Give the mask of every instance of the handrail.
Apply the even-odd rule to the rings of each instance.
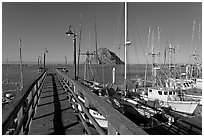
[[[28,132],[31,119],[35,112],[35,111],[38,101],[43,83],[47,71],[44,71],[42,74],[35,79],[29,82],[17,95],[3,110],[2,115],[2,134],[26,134],[26,132]]]
[[[84,96],[85,100],[85,106],[87,107],[91,105],[92,106],[107,119],[108,123],[108,134],[114,134],[133,135],[137,134],[142,135],[146,135],[147,133],[142,129],[131,121],[118,111],[112,107],[112,105],[98,97],[98,96],[91,92],[91,90],[83,85],[79,82],[70,78],[64,73],[57,69],[58,70],[56,70],[59,76],[62,77],[65,82],[66,80],[67,85],[69,85],[74,91],[75,96],[81,94]]]

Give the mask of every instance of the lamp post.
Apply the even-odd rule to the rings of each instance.
[[[39,56],[38,59],[38,67],[40,67],[41,63],[41,58],[43,57]]]
[[[71,36],[73,36],[73,40],[74,50],[74,76],[75,80],[77,80],[76,71],[76,36],[77,36],[75,32],[75,28],[72,24],[70,27],[69,25],[69,29],[67,33],[66,31],[66,35]]]
[[[65,65],[67,68],[67,57],[65,55],[64,59],[65,57]]]
[[[45,61],[46,53],[49,51],[47,49],[44,49],[44,71],[45,69]]]

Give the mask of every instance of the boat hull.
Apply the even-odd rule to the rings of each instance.
[[[191,114],[193,113],[198,104],[197,102],[187,101],[170,101],[164,102],[166,101],[160,101],[160,105],[164,107],[169,107],[173,110],[184,113]]]
[[[94,118],[99,125],[104,128],[108,128],[108,122],[105,118],[105,117],[101,115],[101,114],[94,110],[90,109],[89,108],[89,112]]]
[[[98,112],[90,108],[89,111],[89,112],[91,115],[96,121],[99,125],[100,126],[103,128],[108,128],[108,120],[104,119],[106,118]],[[82,108],[79,104],[78,106],[78,110],[81,111],[82,111]],[[80,96],[78,97],[79,99],[84,101]],[[85,120],[85,116],[83,115],[82,116]],[[88,121],[92,124],[91,120]]]

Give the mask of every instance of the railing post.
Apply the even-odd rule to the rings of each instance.
[[[23,114],[25,117],[25,122],[23,122],[23,130],[22,134],[25,134],[23,133],[27,130],[26,127],[28,120],[28,111],[26,111],[28,106],[28,100],[30,99],[26,99],[23,105]]]
[[[85,101],[85,107],[88,108],[89,108],[89,101],[87,97],[84,97]]]
[[[118,135],[118,133],[114,127],[109,123],[111,122],[108,122],[108,135]]]
[[[21,118],[23,117],[23,110],[24,112],[23,108],[24,109],[22,105],[17,115],[17,116],[16,120],[17,118],[16,122],[17,126],[16,128],[19,126]],[[22,127],[19,133],[23,133],[23,129]]]

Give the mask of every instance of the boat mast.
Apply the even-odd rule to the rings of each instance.
[[[155,84],[156,84],[156,80],[157,70],[156,57],[157,53],[156,52],[156,48],[154,48],[154,38],[155,38],[154,34],[154,30],[153,29],[152,40],[152,63],[153,61],[152,68],[153,82]]]
[[[81,40],[82,26],[82,20],[83,14],[81,14],[81,18],[80,29],[79,37],[79,41],[78,54],[78,78],[79,76],[79,64],[80,58],[81,48],[80,50],[81,44]],[[84,75],[84,77],[85,77],[85,76]]]
[[[21,47],[21,37],[19,40],[19,46],[20,50],[19,48],[20,54],[20,79],[21,77],[20,82],[20,90],[23,89],[23,74],[22,61]]]
[[[124,47],[125,55],[124,53],[125,59],[125,75],[124,79],[125,89],[126,91],[127,79],[127,45],[128,47],[131,43],[132,42],[128,41],[128,27],[127,12],[127,7],[128,5],[126,1],[125,4],[125,39],[124,37],[125,41]]]
[[[127,38],[127,2],[125,2],[125,40],[124,51],[125,53],[124,54],[125,58],[124,56],[125,60],[125,79],[124,77],[125,81],[126,82],[127,76],[127,59],[126,61],[127,55],[127,44],[126,46]],[[125,84],[126,84],[126,83],[125,83]]]
[[[150,36],[151,30],[151,26],[149,26],[148,37],[147,50],[149,48]],[[146,87],[147,73],[147,64],[146,62],[145,70],[145,74],[144,87]],[[148,54],[147,52],[146,55]]]
[[[192,52],[193,45],[194,39],[195,23],[196,23],[194,19],[193,25],[192,34],[191,47],[191,51],[189,52]],[[189,58],[191,67],[190,72],[190,78],[192,78],[193,69],[193,65],[191,61],[191,56],[193,55],[190,55],[190,60]],[[192,53],[192,54],[193,54],[194,53]]]
[[[98,50],[97,37],[97,32],[96,19],[96,15],[95,18],[95,39],[96,51],[96,55],[95,53],[96,57],[96,63],[99,64],[100,63],[98,55]],[[96,67],[97,74],[99,74],[98,69],[98,67]],[[97,77],[98,79],[99,82],[99,76]],[[104,82],[103,81],[103,83],[104,83]]]
[[[96,21],[96,15],[95,18],[95,39],[96,51],[96,55],[97,65],[99,63],[98,56],[97,41],[97,34]]]

